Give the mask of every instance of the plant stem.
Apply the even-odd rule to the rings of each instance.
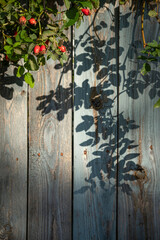
[[[144,0],[142,8],[142,12],[141,21],[141,29],[143,42],[143,46],[145,49],[146,45],[146,44],[144,32],[144,16],[145,4],[145,0]]]

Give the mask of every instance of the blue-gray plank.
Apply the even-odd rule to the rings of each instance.
[[[133,240],[152,239],[156,240],[160,239],[160,232],[159,228],[160,224],[159,212],[160,206],[160,190],[159,186],[160,178],[159,170],[160,164],[160,150],[159,146],[160,120],[160,111],[154,110],[153,106],[158,98],[159,92],[159,79],[160,75],[159,70],[156,66],[152,66],[153,70],[151,73],[144,77],[140,74],[140,70],[142,63],[137,59],[143,47],[141,28],[141,1],[139,1],[138,10],[134,13],[128,4],[120,9],[120,46],[122,49],[120,56],[120,75],[119,116],[119,166],[119,192],[118,196],[119,200],[118,209],[118,233],[119,239]],[[146,43],[158,38],[159,30],[159,24],[156,23],[156,19],[151,20],[145,11],[144,27]]]
[[[87,240],[116,239],[116,183],[117,137],[117,103],[116,99],[117,95],[116,56],[116,44],[115,21],[114,6],[104,3],[96,13],[90,16],[84,17],[84,21],[78,30],[75,27],[75,63],[74,74],[75,78],[74,95],[74,186],[73,199],[74,203],[73,214],[73,240]]]
[[[0,69],[0,115],[0,239],[8,239],[21,240],[26,238],[27,195],[27,88],[26,84],[23,84],[22,79],[19,79],[14,76],[14,70],[11,65],[7,70],[7,62],[6,65],[6,71],[3,76],[3,68]]]

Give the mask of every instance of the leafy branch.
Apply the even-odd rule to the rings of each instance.
[[[20,4],[19,0],[0,0],[0,54],[2,63],[6,66],[6,62],[10,62],[16,67],[17,71],[16,75],[18,78],[22,77],[31,88],[34,87],[34,79],[31,71],[38,71],[40,67],[45,65],[47,59],[59,60],[62,65],[68,58],[68,56],[65,44],[68,40],[65,32],[68,28],[76,23],[79,27],[84,16],[90,15],[92,9],[99,7],[99,0],[75,0],[77,1],[69,0],[64,0],[66,7],[66,11],[59,12],[55,4],[54,7],[50,8],[47,0],[29,1],[29,9],[25,8]],[[61,14],[62,19],[58,19]]]

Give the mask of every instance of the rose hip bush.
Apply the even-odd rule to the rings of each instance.
[[[48,3],[50,1],[39,0],[33,1],[29,1],[29,6],[27,7],[20,4],[19,0],[0,0],[0,54],[2,63],[6,65],[6,62],[11,63],[16,67],[17,70],[16,77],[23,77],[26,83],[28,83],[32,88],[34,85],[34,79],[31,71],[39,71],[39,67],[45,65],[47,59],[59,60],[62,66],[64,61],[67,61],[67,51],[65,44],[68,40],[68,39],[64,31],[75,24],[79,27],[83,18],[88,16],[94,8],[98,8],[99,4],[99,0],[64,0],[66,11],[59,12],[56,5],[54,3],[54,7],[50,7]]]

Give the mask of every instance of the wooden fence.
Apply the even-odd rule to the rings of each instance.
[[[153,71],[144,78],[140,73],[142,63],[136,59],[143,45],[141,33],[141,5],[134,11],[130,4],[120,7],[109,4],[109,1],[101,0],[101,6],[95,14],[88,17],[84,17],[84,21],[79,29],[70,30],[68,34],[72,39],[67,48],[74,55],[74,67],[72,56],[62,69],[58,62],[49,61],[35,76],[36,80],[34,89],[30,89],[24,82],[13,76],[14,69],[10,66],[1,80],[0,89],[0,214],[0,240],[102,240],[107,239],[139,240],[160,239],[160,176],[159,172],[160,164],[160,145],[159,141],[160,127],[160,109],[153,110],[153,106],[160,95],[160,72],[158,66],[153,66]],[[144,23],[146,42],[159,38],[159,26],[154,19],[150,20],[146,12]]]

